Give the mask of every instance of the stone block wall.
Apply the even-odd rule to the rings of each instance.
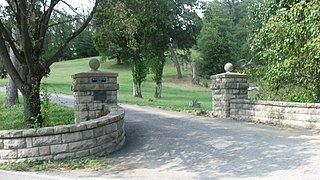
[[[117,79],[118,73],[93,72],[86,72],[84,73],[80,73],[73,75],[74,80],[72,90],[74,91],[75,103],[74,107],[75,109],[75,122],[77,123],[100,117],[105,115],[109,113],[108,110],[108,106],[112,106],[117,103],[117,90],[119,89],[119,85],[117,83]]]
[[[222,118],[226,118],[230,116],[230,100],[235,99],[247,99],[247,88],[248,90],[247,76],[243,74],[227,72],[228,73],[224,73],[212,76],[211,77],[212,86],[211,87],[212,91],[213,109],[214,116],[220,117]]]
[[[291,127],[296,127],[309,128],[320,129],[320,103],[299,103],[285,102],[263,101],[259,101],[240,99],[230,100],[230,117],[239,120],[249,121],[268,124],[281,125]]]
[[[124,118],[124,112],[123,108],[116,106],[109,106],[108,115],[95,119],[77,124],[56,126],[36,129],[16,130],[6,130],[0,131],[0,163],[13,162],[18,162],[28,160],[53,160],[75,158],[94,155],[99,156],[105,155],[114,151],[121,147],[125,141]]]
[[[247,93],[249,85],[247,82],[247,76],[244,74],[232,73],[233,65],[228,62],[225,66],[226,73],[219,74],[211,76],[212,84],[211,88],[212,90],[213,114],[215,117],[224,118],[232,118],[237,120],[250,121],[261,123],[280,125],[291,127],[313,128],[320,129],[320,103],[298,103],[284,102],[264,101],[248,100]]]

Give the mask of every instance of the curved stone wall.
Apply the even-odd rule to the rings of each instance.
[[[53,160],[73,158],[95,155],[96,156],[103,156],[116,150],[122,146],[125,142],[124,119],[124,109],[116,105],[109,107],[110,113],[102,117],[77,124],[56,126],[36,129],[12,130],[6,130],[0,131],[0,163],[25,161],[26,160]]]

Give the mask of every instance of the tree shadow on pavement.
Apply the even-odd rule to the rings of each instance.
[[[310,143],[305,139],[299,137],[310,134],[312,132],[304,130],[284,129],[280,128],[234,121],[213,119],[182,114],[162,111],[156,112],[146,110],[126,108],[126,130],[127,138],[126,145],[120,150],[108,156],[114,162],[108,170],[99,172],[100,175],[107,174],[114,174],[114,177],[121,177],[134,176],[136,171],[140,169],[153,170],[149,172],[169,172],[185,173],[191,176],[189,178],[204,179],[243,178],[251,177],[255,178],[266,177],[271,173],[278,171],[295,169],[303,165],[308,164],[308,160],[316,155],[311,151],[316,145]],[[144,175],[143,177],[153,177]]]

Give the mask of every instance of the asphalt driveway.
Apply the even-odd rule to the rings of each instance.
[[[183,113],[161,110],[154,108],[129,105],[122,105],[126,111],[125,121],[126,125],[127,139],[126,145],[120,150],[106,157],[111,163],[108,168],[97,171],[50,172],[42,172],[38,173],[28,172],[27,173],[0,171],[0,180],[22,179],[26,180],[73,179],[95,180],[102,179],[320,179],[320,134],[316,131],[308,130],[290,129],[222,119],[215,119],[195,116]],[[72,103],[72,97],[67,97],[65,104]]]

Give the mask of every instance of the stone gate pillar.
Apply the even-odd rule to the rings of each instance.
[[[230,117],[230,100],[233,99],[247,99],[248,95],[248,90],[249,85],[247,81],[247,75],[238,73],[232,73],[233,67],[232,63],[227,63],[224,68],[225,68],[226,73],[219,74],[211,76],[211,83],[212,81],[211,87],[212,91],[213,109],[213,115],[220,118],[226,118]]]
[[[107,115],[109,112],[109,108],[117,103],[117,90],[119,89],[119,85],[117,83],[117,79],[118,73],[112,73],[99,71],[100,63],[97,59],[91,59],[89,63],[91,70],[87,72],[78,73],[71,76],[74,79],[72,89],[74,91],[75,103],[74,107],[75,109],[75,123],[78,123],[92,119],[95,119]]]

